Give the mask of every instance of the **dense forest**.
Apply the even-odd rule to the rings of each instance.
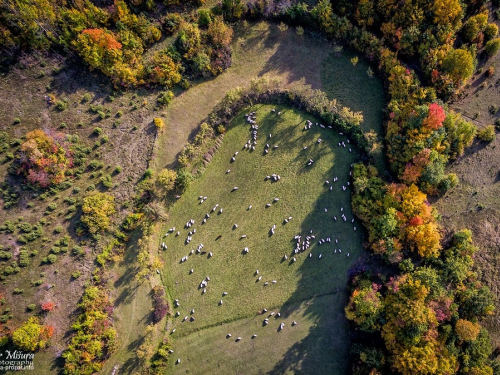
[[[385,0],[333,1],[321,0],[317,2],[258,0],[225,0],[211,7],[204,6],[204,1],[115,0],[111,2],[30,0],[3,0],[0,4],[0,46],[4,55],[2,63],[6,70],[21,53],[55,53],[79,58],[83,63],[107,76],[117,91],[133,87],[161,87],[160,103],[167,106],[174,97],[173,89],[189,89],[192,80],[220,75],[231,66],[232,25],[241,20],[267,19],[318,32],[361,53],[383,80],[388,100],[385,110],[386,151],[391,171],[385,174],[369,163],[376,151],[372,139],[356,134],[365,154],[364,162],[353,167],[353,210],[366,227],[368,235],[366,245],[373,254],[369,262],[349,270],[350,292],[345,314],[351,325],[351,360],[353,374],[455,374],[485,375],[500,374],[500,361],[494,357],[488,333],[480,322],[494,310],[495,301],[492,294],[473,269],[475,248],[470,230],[461,230],[445,241],[439,223],[439,214],[429,203],[428,196],[439,196],[458,184],[457,176],[444,170],[446,165],[464,153],[478,135],[486,141],[494,136],[494,127],[478,132],[475,125],[448,109],[446,102],[459,96],[478,66],[488,67],[488,60],[500,51],[498,28],[493,19],[500,16],[497,1],[421,0],[403,1]],[[112,328],[110,303],[104,286],[97,283],[87,288],[79,305],[81,312],[72,327],[74,335],[64,355],[64,374],[90,374],[101,369],[103,362],[113,350],[116,331]],[[34,189],[39,191],[60,185],[73,176],[86,152],[63,134],[37,130],[24,135],[13,171]],[[121,227],[132,231],[141,220],[153,220],[163,214],[152,203],[158,194],[166,194],[190,180],[182,174],[169,171],[143,182],[135,216],[128,217]],[[79,230],[91,237],[109,230],[108,219],[115,211],[112,195],[94,193],[85,198]],[[3,341],[25,351],[45,348],[51,329],[31,319],[11,333],[2,326]],[[162,290],[157,293],[159,321],[167,314]],[[169,358],[164,347],[159,348],[153,369],[162,370],[161,361]],[[123,245],[127,238],[121,231],[115,231],[116,238],[107,251]],[[173,43],[167,49],[153,50],[153,45],[163,38],[173,38]],[[155,123],[159,130],[164,125],[159,118]],[[101,256],[100,267],[106,264],[106,256]],[[65,106],[54,99],[53,105]]]

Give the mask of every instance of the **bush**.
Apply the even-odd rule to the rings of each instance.
[[[71,278],[76,280],[77,279],[81,276],[81,272],[77,270],[78,271],[74,271],[71,275]]]
[[[85,103],[90,101],[92,98],[91,94],[89,93],[85,93],[87,94],[84,94],[82,98],[81,103]]]
[[[98,127],[94,128],[93,133],[93,134],[98,136],[102,134],[103,130],[101,129],[103,128]]]
[[[63,101],[60,101],[60,100],[56,102],[55,107],[56,109],[60,111],[65,111],[63,110],[67,109],[67,103]]]
[[[159,97],[158,95],[157,101],[160,105],[164,106],[168,106],[170,104],[174,97],[174,93],[173,92],[169,90],[169,91],[160,92]]]
[[[487,42],[484,50],[488,57],[492,57],[496,55],[500,49],[500,38],[496,38]]]
[[[56,305],[52,302],[45,302],[41,304],[41,307],[42,311],[47,312],[49,312],[53,310],[55,306]]]
[[[176,185],[183,193],[194,179],[194,177],[190,171],[185,168],[183,168],[177,171],[177,173]]]
[[[34,311],[36,309],[36,305],[34,304],[30,304],[27,306],[27,310],[30,311]]]
[[[488,125],[479,131],[477,136],[480,140],[486,142],[492,142],[495,138],[496,134],[495,133],[495,126],[493,125]]]
[[[51,203],[47,206],[47,210],[52,211],[56,210],[57,208],[57,203],[53,202]]]
[[[54,232],[57,233],[62,233],[64,229],[62,226],[57,226],[54,228]]]
[[[200,9],[198,12],[198,25],[202,27],[207,27],[212,21],[211,13],[210,10],[206,9]]]
[[[101,178],[101,182],[103,186],[107,188],[111,188],[113,185],[112,177],[110,175],[106,175],[102,177]]]
[[[154,118],[154,125],[155,125],[157,129],[162,129],[164,126],[164,121],[160,118]]]
[[[19,124],[21,123],[21,119],[19,118],[15,118],[13,121],[13,123],[14,125]]]
[[[17,294],[22,294],[24,293],[24,289],[19,288],[15,288],[13,291],[13,294],[19,295]]]
[[[148,168],[144,173],[144,178],[148,178],[152,177],[154,172],[153,171],[153,170]]]
[[[56,262],[57,260],[57,256],[54,254],[50,254],[45,258],[47,259],[46,263],[50,263],[52,264]]]

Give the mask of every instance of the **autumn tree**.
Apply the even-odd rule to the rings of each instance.
[[[53,335],[53,328],[50,326],[42,326],[37,317],[31,317],[12,333],[12,339],[14,346],[20,350],[31,352],[45,348],[48,343],[48,339]]]
[[[382,297],[378,290],[380,286],[375,284],[374,285],[356,288],[353,292],[350,297],[348,305],[345,308],[345,312],[347,319],[354,321],[363,331],[372,332],[380,329],[380,322],[379,320],[383,311],[383,303],[381,297]]]
[[[111,223],[111,216],[115,213],[114,196],[105,193],[95,192],[86,196],[83,200],[82,210],[83,212],[81,220],[87,227],[91,234],[95,234],[107,230]]]
[[[34,185],[41,187],[47,187],[51,185],[57,184],[64,180],[66,171],[72,167],[73,159],[73,155],[70,145],[66,140],[66,135],[64,134],[41,130],[35,130],[26,134],[26,141],[21,144],[18,160],[20,166],[18,171],[26,176],[27,180]]]

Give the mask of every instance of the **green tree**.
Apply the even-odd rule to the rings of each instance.
[[[500,38],[496,38],[487,42],[485,46],[485,53],[486,53],[488,57],[492,57],[496,55],[500,49]]]
[[[474,60],[472,54],[468,50],[462,49],[451,49],[443,60],[442,65],[443,70],[452,78],[455,83],[466,80],[472,76],[474,67]]]

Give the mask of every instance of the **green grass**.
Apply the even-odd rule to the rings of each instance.
[[[182,233],[178,236],[172,234],[162,239],[169,248],[165,252],[166,267],[164,278],[171,297],[180,301],[179,317],[174,318],[172,327],[177,330],[172,336],[182,348],[190,345],[189,337],[196,332],[225,323],[248,319],[249,324],[256,324],[252,318],[263,309],[290,309],[290,313],[296,309],[291,306],[317,296],[330,296],[346,286],[346,271],[362,251],[362,232],[357,223],[351,224],[350,191],[342,191],[342,185],[347,185],[350,166],[357,157],[356,149],[348,153],[348,148],[338,147],[338,142],[348,139],[334,131],[316,126],[307,131],[303,130],[306,118],[316,122],[312,117],[294,109],[276,106],[276,113],[271,113],[271,105],[261,105],[247,110],[257,110],[258,142],[255,152],[248,151],[242,147],[250,137],[249,124],[245,123],[243,113],[236,117],[221,147],[204,173],[193,184],[170,210],[169,225]],[[296,255],[297,262],[292,263],[294,243],[293,238],[296,234],[308,235],[311,229],[316,237],[308,251]],[[184,244],[189,230],[183,226],[190,218],[194,218],[196,231],[190,244]],[[285,352],[295,341],[279,340],[277,352]],[[205,295],[198,286],[207,275],[211,278]],[[345,300],[330,306],[341,317]],[[277,182],[264,181],[265,175],[280,174],[282,179]],[[201,221],[217,202],[219,206],[203,226]],[[316,314],[302,314],[301,320],[313,324]],[[190,254],[200,243],[204,244],[205,254]],[[189,316],[194,307],[195,322],[182,322],[183,316]],[[339,177],[331,192],[325,180],[332,181],[334,176]],[[318,246],[317,240],[331,236],[332,242]],[[272,148],[268,155],[262,155],[267,141]],[[342,206],[349,221],[343,222],[340,218]],[[209,198],[200,205],[198,198],[201,194]],[[270,237],[269,230],[276,223],[276,233]],[[267,360],[277,364],[280,359],[278,355]],[[234,163],[229,162],[235,151],[239,151]],[[340,359],[332,354],[327,360],[334,362]],[[305,166],[310,157],[315,161],[311,167]],[[345,322],[337,326],[345,335]],[[264,208],[276,197],[280,198],[278,202]],[[261,281],[257,281],[256,268],[260,270]],[[244,247],[249,247],[249,254],[241,254]],[[189,372],[198,372],[195,362]],[[333,252],[336,247],[342,249],[342,254]],[[283,221],[290,216],[294,217],[288,224]],[[184,255],[188,257],[187,262],[179,262]],[[358,225],[359,230],[354,233],[352,225]],[[307,331],[300,340],[307,340]],[[208,259],[208,252],[213,252],[213,257]],[[288,255],[288,260],[283,260],[284,253]],[[235,185],[239,190],[230,192]],[[217,214],[221,207],[224,213]],[[239,238],[244,234],[248,236],[244,239]],[[308,259],[309,251],[314,255]],[[319,136],[323,141],[317,144]],[[174,350],[179,346],[175,341]],[[272,149],[275,144],[280,147]]]

